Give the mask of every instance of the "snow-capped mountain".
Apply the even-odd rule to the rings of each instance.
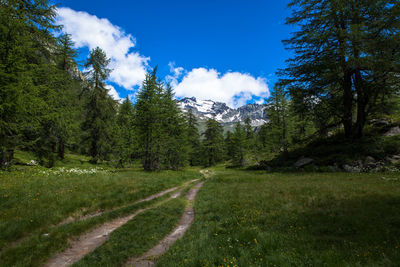
[[[199,120],[204,121],[209,118],[213,118],[225,126],[233,126],[237,121],[243,122],[248,116],[251,120],[251,126],[257,127],[267,122],[268,121],[265,116],[265,108],[263,105],[255,104],[248,104],[239,108],[235,109],[228,107],[225,103],[217,102],[210,100],[199,100],[194,97],[190,98],[184,98],[179,101],[178,102],[179,107],[185,112],[191,108],[193,112],[199,119]]]

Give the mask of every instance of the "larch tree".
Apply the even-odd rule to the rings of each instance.
[[[111,151],[112,135],[112,128],[116,111],[115,102],[109,95],[105,82],[109,75],[110,71],[108,68],[110,62],[105,53],[101,48],[97,47],[91,51],[89,56],[85,65],[89,70],[85,75],[88,83],[85,94],[88,96],[85,105],[85,119],[82,126],[85,133],[84,140],[89,146],[88,153],[91,157],[91,162],[96,163],[100,160],[107,160]]]
[[[275,85],[273,90],[270,96],[267,100],[266,115],[269,121],[267,125],[268,125],[268,130],[267,132],[269,137],[268,140],[270,147],[274,152],[286,151],[288,150],[290,137],[289,136],[290,118],[289,99],[288,101],[287,91],[285,91],[283,86],[279,85]]]
[[[193,113],[192,109],[189,109],[186,116],[187,124],[188,151],[189,163],[190,166],[198,166],[203,164],[204,162],[203,158],[204,160],[202,145],[200,138],[200,134],[198,128],[198,122],[196,117]]]
[[[38,72],[45,68],[44,64],[48,63],[51,59],[51,52],[49,47],[55,43],[55,39],[50,32],[58,28],[54,23],[56,14],[55,7],[48,0],[30,1],[6,0],[1,2],[0,9],[0,114],[0,166],[8,165],[13,157],[14,149],[18,146],[30,147],[37,138],[36,134],[42,123],[43,116],[47,115],[48,103],[42,99],[41,81],[35,78]]]
[[[206,129],[204,133],[203,145],[205,153],[207,157],[207,165],[212,166],[219,162],[223,161],[224,147],[224,142],[223,129],[220,123],[213,119],[208,119],[206,123]]]
[[[400,2],[396,0],[370,0],[366,1],[354,0],[292,0],[289,5],[293,10],[292,16],[287,19],[287,24],[296,26],[300,29],[288,40],[284,41],[287,47],[294,52],[294,57],[288,60],[288,67],[280,72],[285,82],[298,89],[305,88],[306,98],[328,115],[326,128],[342,123],[346,138],[359,138],[363,136],[363,130],[369,115],[375,108],[380,96],[392,94],[394,85],[399,82],[400,62]]]
[[[118,167],[124,167],[124,164],[131,162],[133,160],[137,147],[134,123],[134,111],[133,104],[127,96],[120,106],[119,104],[115,122],[113,151],[116,157]]]
[[[163,168],[168,169],[176,170],[185,166],[188,158],[187,132],[185,119],[182,112],[179,108],[172,89],[170,85],[167,84],[162,95],[162,105],[160,110],[162,117],[162,147],[161,152]]]
[[[157,67],[151,72],[147,73],[142,87],[137,94],[137,100],[134,109],[134,124],[137,134],[139,148],[139,152],[142,159],[142,165],[144,169],[148,171],[162,169],[161,161],[162,131],[161,127],[163,118],[162,109],[162,104],[163,90],[162,86],[158,83],[156,75]]]

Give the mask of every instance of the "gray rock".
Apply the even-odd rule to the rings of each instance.
[[[372,124],[374,124],[372,125],[376,127],[383,126],[387,126],[391,123],[389,121],[382,119],[374,119],[369,122]]]
[[[364,161],[364,164],[367,165],[375,163],[375,159],[373,157],[369,156],[367,156]]]
[[[392,164],[396,164],[400,163],[400,156],[398,155],[392,155],[394,156],[389,156],[385,159]]]
[[[383,135],[387,137],[388,137],[400,135],[400,127],[398,126],[391,128],[388,132]]]
[[[361,168],[357,166],[352,166],[345,164],[344,166],[343,164],[343,169],[347,172],[355,173],[359,173],[361,172]]]
[[[314,162],[314,160],[310,158],[303,157],[299,159],[294,165],[299,168],[300,167],[306,166],[307,165],[313,162]]]

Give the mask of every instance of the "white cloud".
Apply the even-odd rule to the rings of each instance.
[[[119,102],[122,102],[123,100],[119,95],[115,88],[111,85],[107,85],[107,89],[109,90],[108,92],[111,97],[115,100]]]
[[[195,97],[204,100],[212,99],[211,100],[223,102],[232,107],[239,107],[246,104],[247,101],[253,99],[253,97],[259,97],[262,99],[269,96],[269,90],[266,79],[259,77],[255,78],[249,74],[236,72],[229,72],[222,75],[216,69],[195,68],[188,72],[181,68],[175,68],[172,62],[170,66],[173,75],[166,76],[166,80],[171,83],[175,91],[177,97]]]
[[[141,55],[139,53],[131,51],[135,46],[136,41],[133,36],[127,34],[120,28],[114,25],[107,19],[102,19],[84,12],[80,12],[67,8],[59,8],[58,13],[57,22],[64,26],[63,31],[70,34],[77,48],[86,47],[90,49],[96,48],[97,46],[103,49],[111,60],[110,67],[113,70],[110,75],[110,81],[114,82],[125,89],[132,90],[135,86],[140,86],[145,77],[146,71],[148,64],[149,58]]]

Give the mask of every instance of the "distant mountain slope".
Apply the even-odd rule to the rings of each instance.
[[[265,116],[265,106],[257,104],[248,104],[239,108],[235,109],[228,107],[225,103],[217,102],[210,100],[198,100],[194,97],[190,98],[184,98],[179,101],[178,102],[179,107],[185,112],[190,109],[192,109],[194,114],[198,117],[200,121],[204,121],[209,118],[213,118],[222,124],[226,128],[231,128],[237,121],[243,122],[248,116],[251,120],[251,124],[254,128],[260,126],[268,121]]]

